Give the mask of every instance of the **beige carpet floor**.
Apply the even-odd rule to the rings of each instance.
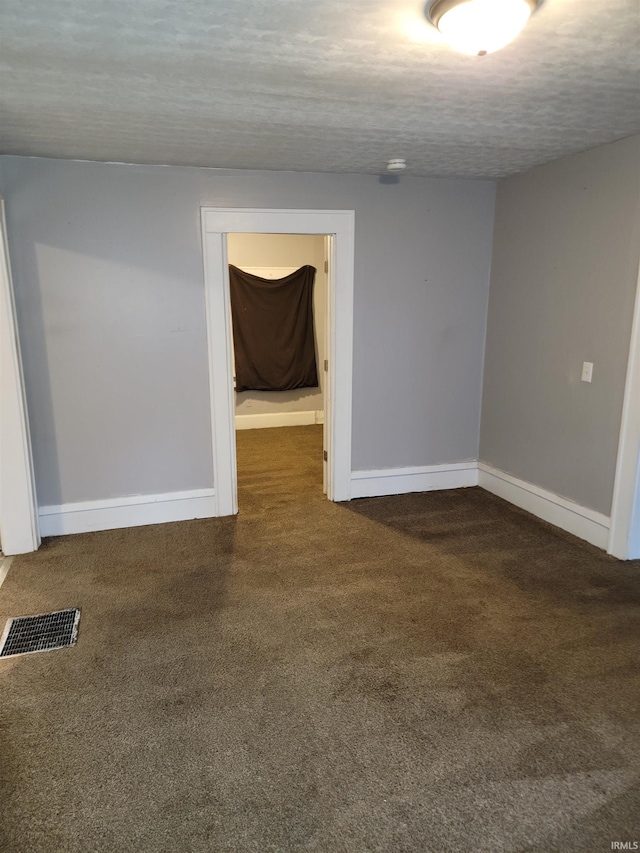
[[[609,851],[612,841],[640,841],[640,563],[622,564],[476,488],[330,504],[321,493],[320,428],[304,427],[238,433],[240,515],[235,518],[204,520],[49,539],[36,554],[17,557],[0,592],[0,627],[6,618],[74,606],[83,608],[77,647],[0,662],[0,849],[9,853],[312,851],[339,853],[442,851]]]

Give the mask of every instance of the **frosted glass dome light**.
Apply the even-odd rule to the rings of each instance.
[[[466,54],[482,56],[496,51],[507,45],[520,33],[539,4],[539,0],[434,0],[428,11],[428,17],[454,49]]]

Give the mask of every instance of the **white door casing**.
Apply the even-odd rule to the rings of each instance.
[[[4,554],[12,555],[34,551],[39,547],[40,541],[36,503],[30,438],[13,292],[3,203],[0,198],[0,539]]]
[[[327,422],[328,376],[327,368],[328,364],[329,348],[327,342],[331,327],[331,296],[333,288],[332,279],[335,267],[333,259],[333,238],[329,235],[324,236],[324,267],[326,286],[325,315],[324,320],[325,336],[324,357],[319,368],[322,373],[323,403],[323,408],[325,423]],[[323,430],[323,479],[322,484],[323,494],[328,495],[328,444],[327,439],[328,429],[326,426]]]
[[[217,515],[231,515],[237,512],[237,484],[232,367],[232,342],[226,233],[311,234],[330,235],[333,250],[330,259],[328,298],[329,312],[327,331],[328,372],[326,377],[325,414],[325,432],[328,456],[327,477],[327,497],[333,501],[350,500],[352,411],[353,294],[354,284],[354,211],[239,209],[202,207],[202,229],[210,388],[214,480]]]
[[[631,537],[634,518],[638,519],[638,506],[634,507],[635,502],[640,499],[637,494],[640,470],[640,268],[639,266],[637,287],[627,372],[612,507],[609,543],[607,552],[620,559],[633,559],[640,558],[640,552],[631,552]]]

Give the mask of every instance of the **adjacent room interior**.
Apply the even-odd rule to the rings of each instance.
[[[235,417],[238,479],[245,485],[239,496],[245,492],[254,471],[261,480],[268,458],[273,478],[285,481],[295,467],[294,460],[305,456],[309,480],[326,493],[322,454],[326,448],[323,437],[326,386],[324,364],[327,357],[328,287],[329,253],[328,238],[322,235],[286,234],[227,234],[227,254],[229,266],[248,275],[244,280],[235,282],[231,271],[232,328],[234,347],[238,345],[238,331],[250,352],[242,351],[245,375],[240,386],[237,380],[237,354],[234,360]],[[255,360],[260,371],[252,370],[246,362]],[[276,299],[273,314],[268,313],[270,300]],[[276,294],[271,293],[271,280],[275,283]],[[258,352],[251,351],[251,345],[258,343]],[[237,300],[237,309],[234,314],[234,293]],[[252,316],[247,323],[247,310]]]

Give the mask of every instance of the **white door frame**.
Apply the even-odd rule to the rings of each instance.
[[[214,479],[216,515],[237,514],[237,481],[234,420],[235,408],[232,374],[232,343],[229,282],[226,237],[230,233],[313,234],[331,235],[333,245],[329,274],[329,327],[327,331],[328,371],[326,378],[325,428],[328,456],[327,497],[334,502],[350,500],[352,412],[353,293],[354,287],[354,211],[243,209],[203,207],[201,211],[208,347]]]
[[[4,555],[13,555],[35,551],[39,547],[40,541],[31,449],[20,349],[18,335],[3,202],[0,198],[0,539]]]
[[[634,514],[634,506],[638,487],[637,480],[640,470],[640,276],[639,267],[638,278],[624,398],[612,507],[608,553],[620,559],[638,558],[640,555],[630,553],[630,538]]]

